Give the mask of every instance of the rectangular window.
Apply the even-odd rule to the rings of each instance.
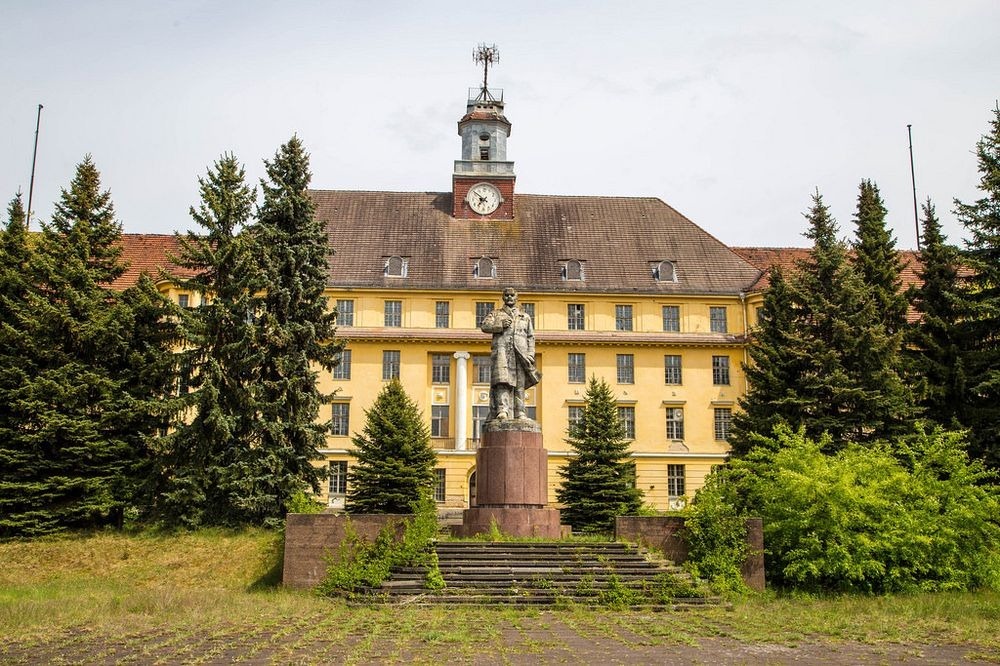
[[[535,303],[519,303],[520,307],[529,317],[533,328],[536,326],[535,320]]]
[[[626,438],[630,440],[635,440],[635,408],[632,406],[620,406],[617,408],[619,418],[624,428]]]
[[[383,360],[382,379],[386,381],[394,379],[399,379],[400,373],[400,350],[383,350]]]
[[[668,440],[684,440],[683,408],[666,408],[666,432]]]
[[[673,305],[667,305],[662,307],[662,313],[663,331],[668,332],[680,332],[680,321],[679,306]]]
[[[489,407],[485,406],[473,406],[472,411],[472,440],[478,442],[482,439],[483,429],[489,414]]]
[[[397,300],[387,300],[384,304],[384,327],[401,327],[402,323],[402,302]]]
[[[337,356],[337,362],[332,371],[332,378],[342,380],[351,380],[352,351],[348,349],[343,349]]]
[[[634,356],[631,354],[618,354],[616,357],[617,383],[621,384],[634,384]]]
[[[633,305],[615,305],[615,325],[617,331],[633,331]]]
[[[568,330],[585,330],[585,311],[584,304],[568,304],[567,312],[568,320]]]
[[[449,433],[449,405],[432,405],[431,410],[431,437],[447,437]]]
[[[487,355],[473,355],[472,359],[473,363],[473,384],[491,384],[491,357]]]
[[[710,307],[710,328],[711,332],[720,333],[727,333],[727,311],[726,307]]]
[[[573,383],[584,383],[586,379],[585,357],[585,353],[568,353],[568,382]]]
[[[332,409],[331,427],[330,434],[338,436],[349,436],[349,403],[334,403],[331,405]]]
[[[668,464],[667,469],[667,478],[668,494],[669,498],[679,498],[685,496],[685,465]]]
[[[476,328],[480,328],[486,316],[494,310],[495,306],[494,302],[476,302],[475,307],[475,324]]]
[[[177,379],[178,395],[183,395],[189,393],[191,389],[194,371],[193,362],[190,355],[185,353],[181,356],[179,364]]]
[[[731,408],[714,408],[714,423],[715,439],[719,441],[724,441],[728,440],[732,416],[732,412]]]
[[[439,384],[449,384],[450,380],[451,354],[432,354],[431,360],[432,362],[432,383]]]
[[[664,355],[665,384],[670,385],[678,385],[682,384],[682,357],[679,355]]]
[[[583,406],[570,406],[568,409],[568,430],[572,433],[573,428],[582,422],[583,414]]]
[[[349,299],[338,299],[336,302],[336,322],[338,326],[345,327],[350,327],[354,326],[354,301]]]
[[[730,360],[728,356],[712,356],[713,385],[730,385]]]
[[[446,496],[446,469],[442,468],[436,468],[435,470],[434,501],[440,503],[445,502]]]
[[[329,484],[329,495],[332,497],[345,495],[347,491],[347,471],[348,463],[345,461],[331,461],[328,468],[329,472],[328,476]]]
[[[188,294],[178,294],[178,307],[188,309],[190,300]]]
[[[437,301],[435,305],[435,328],[449,328],[450,324],[450,303],[447,301]]]
[[[525,413],[528,418],[534,421],[537,421],[537,408],[534,406],[525,406]]]
[[[635,462],[628,462],[623,464],[624,474],[629,487],[633,488],[637,488],[637,471]]]

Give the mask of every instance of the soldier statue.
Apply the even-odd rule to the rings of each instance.
[[[537,384],[542,377],[535,366],[535,344],[532,320],[517,304],[518,295],[516,290],[508,287],[503,290],[503,307],[488,314],[482,322],[481,331],[492,334],[490,410],[489,420],[528,419],[525,409],[525,390]]]

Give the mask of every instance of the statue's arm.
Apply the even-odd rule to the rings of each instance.
[[[493,334],[502,332],[504,329],[502,321],[496,316],[498,311],[494,310],[485,316],[480,328],[484,332]]]

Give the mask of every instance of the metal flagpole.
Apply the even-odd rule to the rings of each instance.
[[[37,155],[38,140],[40,124],[40,117],[43,106],[42,104],[38,104],[34,145],[29,191],[28,205],[26,214],[25,225],[26,229],[30,227],[30,219],[32,211],[33,188],[35,175],[35,170]]]

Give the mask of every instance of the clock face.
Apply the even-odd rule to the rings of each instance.
[[[489,183],[478,183],[469,189],[466,199],[473,211],[479,214],[484,215],[491,213],[499,207],[503,200],[500,191],[493,185]]]

